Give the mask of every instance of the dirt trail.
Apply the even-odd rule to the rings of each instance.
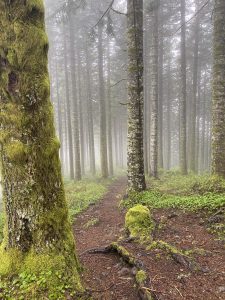
[[[204,255],[196,255],[195,259],[203,268],[206,272],[191,272],[183,266],[178,264],[172,259],[160,251],[147,252],[145,248],[137,243],[129,243],[123,244],[131,254],[143,262],[150,276],[151,282],[150,288],[154,290],[158,300],[178,300],[182,299],[191,300],[208,300],[225,299],[225,254],[224,247],[220,242],[216,241],[215,237],[208,233],[201,215],[184,213],[179,211],[167,210],[158,210],[154,212],[154,218],[159,221],[162,219],[167,221],[165,225],[156,235],[156,240],[163,240],[175,246],[180,249],[193,249],[202,248],[206,250]],[[83,281],[86,286],[93,291],[93,298],[97,300],[139,300],[132,273],[121,261],[117,255],[109,254],[89,254],[84,252],[93,248],[101,248],[108,245],[112,242],[117,241],[119,237],[123,235],[124,219],[124,213],[118,209],[118,203],[125,191],[126,183],[126,179],[120,179],[111,185],[108,192],[100,203],[91,207],[84,213],[78,217],[74,225],[74,230],[77,242],[78,251],[82,265],[84,266]],[[95,224],[87,228],[85,226],[90,220],[94,220]]]
[[[138,300],[137,290],[134,287],[133,277],[129,274],[126,271],[118,256],[111,254],[104,255],[100,254],[91,255],[82,253],[86,250],[94,248],[100,248],[108,245],[112,242],[115,242],[122,234],[124,223],[124,215],[118,210],[118,198],[125,193],[126,183],[126,179],[121,179],[114,182],[109,188],[109,190],[102,201],[98,204],[89,208],[85,213],[78,217],[74,227],[78,250],[81,262],[85,269],[84,271],[83,278],[84,282],[89,289],[98,291],[93,293],[94,299],[111,300],[121,299]],[[96,225],[92,226],[87,229],[85,226],[89,220],[98,219],[99,221]]]

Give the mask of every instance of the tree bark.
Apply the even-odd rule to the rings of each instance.
[[[127,4],[128,28],[127,34],[128,38],[128,144],[127,148],[128,164],[128,192],[133,191],[141,191],[146,189],[144,170],[143,136],[143,108],[144,104],[143,97],[143,0],[128,0]]]
[[[59,256],[63,257],[65,272],[76,277],[75,290],[81,288],[77,271],[77,260],[75,252],[75,245],[68,217],[68,211],[66,203],[59,157],[59,142],[56,137],[53,119],[52,106],[50,100],[49,78],[47,64],[48,42],[44,27],[44,6],[42,1],[14,1],[8,2],[0,0],[0,25],[2,32],[0,36],[0,113],[1,131],[0,148],[6,219],[6,227],[4,241],[0,251],[0,265],[8,263],[3,259],[8,257],[9,266],[7,266],[8,276],[14,274],[12,270],[21,268],[26,269],[26,258],[33,263],[28,266],[30,273],[39,259],[44,259],[43,255],[49,255],[47,259],[55,259],[55,269],[59,264]]]
[[[213,79],[212,102],[213,100],[212,109],[212,173],[224,177],[225,177],[225,87],[225,40],[224,36],[225,24],[225,2],[222,0],[215,0],[214,12],[213,17],[214,26],[214,30],[213,37],[214,35],[213,46]]]
[[[158,62],[159,58],[158,53],[159,48],[158,35],[158,25],[159,1],[153,1],[151,7],[151,14],[153,30],[152,33],[152,38],[150,54],[151,68],[151,101],[152,105],[151,110],[151,133],[150,142],[151,164],[151,176],[157,178],[158,174],[158,136],[159,138],[158,131],[158,103],[159,99],[158,88],[158,78],[159,80],[158,71]]]

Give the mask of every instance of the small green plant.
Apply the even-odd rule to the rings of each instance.
[[[94,218],[90,219],[85,225],[84,223],[84,228],[87,229],[96,225],[99,223],[99,218]]]
[[[187,176],[173,175],[169,176],[167,173],[159,180],[151,180],[150,183],[151,189],[141,193],[134,193],[127,199],[121,202],[121,205],[129,208],[137,204],[141,204],[153,208],[175,208],[190,211],[206,210],[211,211],[217,210],[225,206],[225,180],[211,176],[195,176],[191,175]]]
[[[98,181],[83,180],[78,182],[70,181],[66,181],[65,183],[65,187],[66,195],[68,203],[70,218],[72,222],[74,218],[77,214],[78,214],[85,210],[91,205],[95,204],[97,202],[102,199],[107,190],[107,187],[109,183],[109,181],[100,180]]]

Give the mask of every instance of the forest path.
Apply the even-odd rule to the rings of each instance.
[[[122,243],[123,246],[134,256],[143,262],[151,280],[151,289],[154,290],[158,300],[208,300],[225,299],[225,252],[223,242],[217,240],[217,236],[210,234],[207,230],[208,218],[202,212],[196,213],[186,212],[170,209],[153,210],[154,219],[159,223],[164,224],[162,228],[155,233],[155,240],[162,240],[182,250],[193,250],[197,253],[192,255],[203,271],[194,272],[185,266],[178,263],[164,252],[157,249],[154,251],[146,251],[146,247],[134,242]],[[77,248],[81,263],[84,268],[82,279],[85,286],[89,289],[93,291],[93,299],[98,300],[137,300],[139,299],[131,270],[126,267],[121,261],[118,255],[110,254],[90,254],[86,251],[95,248],[102,248],[118,240],[118,238],[124,234],[124,216],[125,212],[121,212],[118,207],[121,196],[125,194],[126,184],[126,179],[122,178],[113,182],[103,200],[91,207],[77,218],[74,227],[74,231],[77,243]]]
[[[126,186],[126,178],[121,178],[113,182],[102,201],[90,208],[76,219],[74,226],[74,230],[77,243],[77,249],[81,262],[84,267],[83,280],[86,286],[90,289],[96,291],[93,294],[94,299],[109,300],[123,299],[124,300],[137,300],[138,298],[137,292],[134,286],[133,276],[126,271],[118,256],[113,254],[99,254],[91,255],[83,252],[93,248],[101,248],[108,245],[112,242],[116,242],[123,232],[124,222],[124,214],[119,210],[118,206],[121,195],[125,194]]]

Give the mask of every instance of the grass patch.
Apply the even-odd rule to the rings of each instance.
[[[151,208],[175,208],[190,211],[196,211],[204,209],[212,211],[225,207],[225,180],[217,177],[207,175],[201,176],[190,175],[188,176],[182,176],[172,172],[167,172],[158,180],[150,180],[151,189],[141,193],[137,193],[133,194],[127,199],[122,202],[122,206],[131,207],[137,204],[145,205]]]
[[[106,180],[98,179],[100,180],[93,181],[87,180],[83,180],[78,182],[70,181],[66,181],[65,183],[65,187],[66,195],[68,203],[70,219],[73,220],[76,215],[82,212],[88,208],[89,206],[94,204],[103,198],[104,194],[108,191],[107,190],[108,185],[113,181],[111,180]]]

